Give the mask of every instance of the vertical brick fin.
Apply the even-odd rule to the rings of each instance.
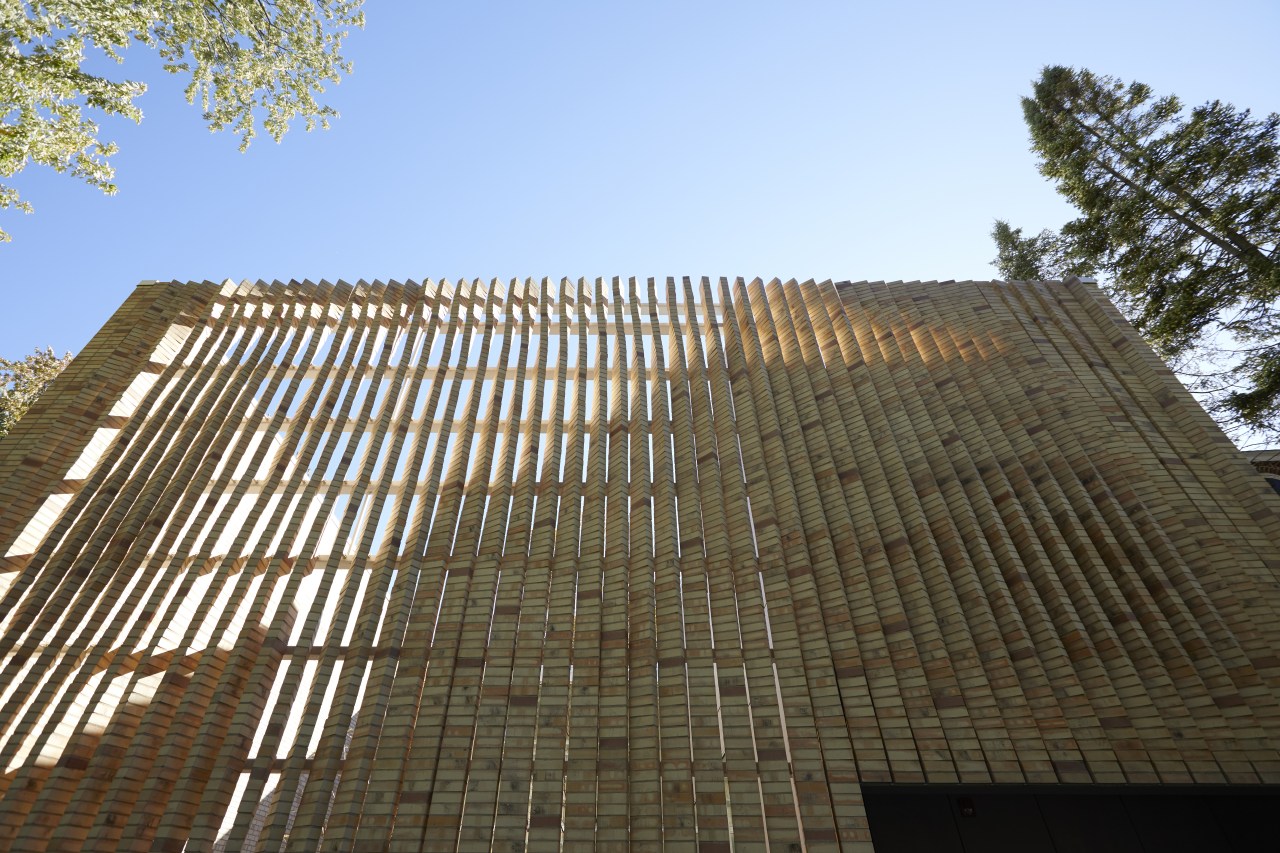
[[[389,850],[622,848],[872,850],[863,783],[1280,783],[1280,603],[1277,499],[1094,287],[1084,284],[611,279],[143,285],[0,447],[0,837],[5,850]]]
[[[52,492],[88,444],[96,429],[106,423],[109,411],[138,373],[152,368],[150,357],[172,324],[200,314],[217,293],[216,286],[145,282],[137,287],[111,319],[91,340],[4,439],[0,441],[0,555],[6,552],[45,497]]]

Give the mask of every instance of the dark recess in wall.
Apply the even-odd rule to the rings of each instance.
[[[1000,786],[883,785],[863,787],[869,822],[877,853],[1082,853],[1251,853],[1280,850],[1276,819],[1280,812],[1280,786],[1205,786]]]

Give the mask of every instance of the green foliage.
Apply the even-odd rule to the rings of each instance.
[[[1155,97],[1148,86],[1063,67],[1048,67],[1021,104],[1041,170],[1082,214],[1064,226],[1057,240],[1042,234],[1032,246],[1015,229],[997,240],[1002,262],[1049,257],[1058,270],[1093,269],[1102,274],[1116,300],[1162,356],[1193,367],[1213,411],[1227,424],[1272,433],[1280,432],[1280,321],[1276,308],[1280,282],[1280,114],[1260,119],[1217,100],[1186,111],[1176,97]]]
[[[70,352],[61,357],[57,356],[51,347],[44,350],[38,349],[32,354],[19,361],[12,361],[0,358],[0,438],[8,434],[16,423],[42,393],[48,385],[72,360]]]
[[[1067,247],[1060,235],[1046,228],[1034,237],[1022,237],[1022,228],[1013,228],[1004,220],[996,220],[991,235],[997,246],[998,255],[992,262],[1004,280],[1031,281],[1056,280],[1071,276],[1092,276],[1093,270],[1089,264],[1071,258],[1067,253]]]
[[[134,102],[146,89],[143,82],[107,79],[81,70],[87,48],[95,48],[120,63],[127,47],[136,42],[161,54],[166,71],[190,76],[185,94],[189,103],[199,101],[210,130],[234,129],[244,150],[255,136],[258,123],[278,142],[296,117],[310,130],[318,124],[325,127],[336,112],[316,100],[326,85],[352,70],[339,53],[349,27],[363,27],[362,0],[183,0],[0,0],[0,179],[11,178],[32,162],[71,174],[108,194],[116,192],[108,159],[117,148],[99,141],[99,124],[83,114],[85,108],[140,121],[143,115]],[[13,187],[0,183],[0,208],[32,209]],[[1,229],[0,240],[10,239]]]

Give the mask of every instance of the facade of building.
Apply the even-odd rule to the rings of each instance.
[[[1091,283],[841,283],[616,279],[447,283],[142,283],[0,448],[0,850],[174,850],[957,850],[1258,849],[1280,773],[1280,500]]]

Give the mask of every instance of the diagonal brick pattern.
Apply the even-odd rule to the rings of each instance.
[[[872,850],[861,785],[893,783],[1280,784],[1280,500],[1090,283],[857,283],[613,280],[206,284],[143,283],[0,448],[0,847],[17,850],[522,850],[610,848]]]

